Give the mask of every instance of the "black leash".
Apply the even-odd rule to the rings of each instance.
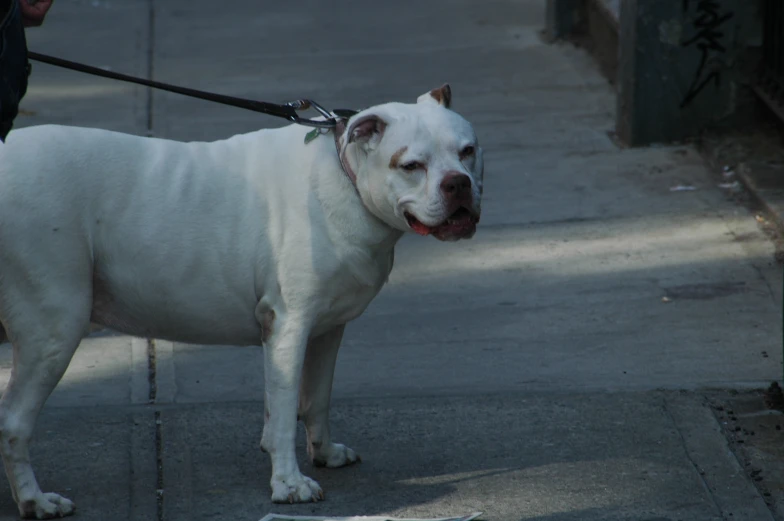
[[[348,119],[358,111],[347,109],[336,109],[330,112],[314,101],[307,99],[296,100],[285,104],[277,104],[240,98],[201,91],[118,73],[59,58],[28,51],[29,59],[85,73],[107,78],[128,82],[222,104],[233,106],[282,118],[301,125],[329,129],[335,128],[338,119]],[[298,115],[298,111],[305,110],[312,108],[326,118],[324,121],[303,118]]]

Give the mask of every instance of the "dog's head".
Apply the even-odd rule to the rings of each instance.
[[[375,215],[393,228],[433,236],[440,240],[451,241],[473,237],[480,215],[483,174],[483,155],[472,126],[462,117],[450,109],[451,91],[448,84],[420,96],[415,104],[392,103],[376,106],[360,112],[349,120],[340,138],[340,153],[343,164],[356,178],[357,188],[366,207]]]

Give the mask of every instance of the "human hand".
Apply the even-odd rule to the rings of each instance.
[[[47,13],[51,7],[54,0],[18,0],[19,7],[21,12],[24,27],[36,27],[42,24]]]

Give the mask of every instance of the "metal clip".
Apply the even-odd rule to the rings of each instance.
[[[304,99],[292,101],[284,105],[290,107],[295,111],[305,110],[312,108],[327,119],[322,121],[311,119],[303,118],[294,113],[290,115],[288,119],[293,122],[305,126],[331,129],[336,126],[337,122],[334,115],[313,100]]]

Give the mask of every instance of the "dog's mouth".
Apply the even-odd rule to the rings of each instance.
[[[405,212],[404,214],[410,228],[416,233],[423,236],[432,235],[440,240],[455,240],[472,237],[476,229],[476,225],[479,221],[479,215],[465,207],[461,206],[451,214],[448,218],[438,225],[432,226],[428,226],[420,221],[409,212]]]

